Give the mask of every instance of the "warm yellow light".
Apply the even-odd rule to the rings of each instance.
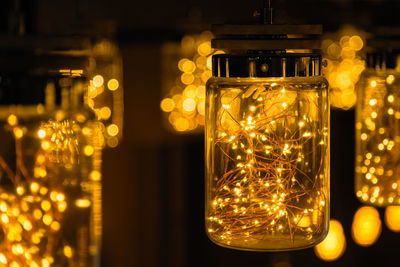
[[[109,107],[105,106],[101,108],[100,109],[99,114],[101,118],[101,119],[106,120],[110,118],[111,114],[111,109]]]
[[[26,231],[30,231],[32,229],[32,225],[30,221],[28,220],[27,220],[23,222],[23,227]]]
[[[209,41],[205,42],[199,45],[197,50],[198,52],[201,56],[205,56],[209,55],[212,51],[211,44],[211,42],[207,42]]]
[[[67,206],[67,203],[65,201],[61,201],[63,202],[58,203],[58,209],[60,212],[64,212]]]
[[[51,207],[51,203],[47,200],[43,200],[41,203],[41,208],[45,211],[51,210],[50,209]]]
[[[161,101],[160,106],[162,110],[162,111],[166,112],[170,112],[174,110],[175,106],[175,103],[173,99],[170,98],[166,98]]]
[[[386,79],[387,84],[389,84],[389,85],[393,84],[393,83],[395,79],[394,75],[388,75]]]
[[[75,205],[80,208],[86,208],[90,206],[91,204],[90,200],[86,199],[78,199],[75,201]]]
[[[358,244],[362,246],[369,246],[373,244],[379,237],[381,232],[381,222],[378,211],[374,208],[369,206],[364,206],[358,209],[353,218],[352,229],[352,236],[354,241]]]
[[[179,60],[178,65],[179,70],[183,71],[183,65],[186,61],[190,61],[186,58],[181,58],[183,59]]]
[[[64,254],[67,258],[71,258],[73,254],[72,248],[69,246],[64,246]]]
[[[47,214],[46,213],[43,217],[43,219],[42,219],[44,224],[46,225],[50,225],[52,223],[53,219],[51,215]]]
[[[7,120],[9,125],[12,126],[14,126],[18,124],[18,118],[15,116],[17,115],[11,114],[9,115]]]
[[[196,103],[193,98],[188,98],[184,100],[182,106],[185,111],[190,112],[194,111],[196,108]]]
[[[57,201],[61,202],[64,201],[65,197],[66,196],[62,193],[58,193],[56,197]]]
[[[40,220],[42,216],[42,213],[40,209],[36,209],[33,211],[33,215],[35,219]]]
[[[346,241],[342,225],[339,221],[332,219],[330,221],[328,234],[324,240],[316,246],[314,248],[315,254],[321,259],[325,261],[332,261],[336,260],[342,256],[346,248]]]
[[[25,193],[25,189],[21,186],[18,186],[16,189],[17,194],[19,195],[23,195]]]
[[[7,264],[7,259],[3,253],[0,253],[0,262],[3,264]]]
[[[9,219],[7,215],[6,214],[2,214],[1,217],[1,221],[6,224],[10,223],[9,222]]]
[[[103,76],[99,75],[97,75],[93,77],[93,84],[94,86],[99,87],[103,85],[104,81],[104,80]]]
[[[10,263],[10,267],[20,267],[20,265],[16,262],[14,261]]]
[[[180,117],[178,118],[174,121],[175,130],[176,129],[178,131],[186,131],[189,127],[189,122],[186,118]]]
[[[110,79],[107,84],[108,89],[112,91],[114,91],[118,89],[119,87],[119,83],[117,79]]]
[[[194,79],[194,75],[191,73],[183,73],[181,76],[181,82],[186,85],[188,85],[192,83],[193,83]]]
[[[38,192],[39,188],[39,184],[35,182],[33,182],[32,184],[31,182],[30,188],[32,192]]]
[[[50,143],[47,141],[43,141],[41,145],[42,149],[44,150],[48,150],[50,147]]]
[[[114,136],[118,135],[119,131],[119,129],[117,125],[115,124],[110,124],[107,128],[107,132],[110,136]]]
[[[94,151],[94,150],[93,146],[89,145],[86,145],[84,148],[84,152],[85,156],[89,156],[93,155]]]
[[[349,42],[350,47],[355,50],[358,51],[362,49],[364,45],[363,41],[360,36],[355,35],[355,36],[350,37]]]
[[[16,139],[18,139],[22,138],[23,134],[24,134],[22,129],[18,127],[17,127],[13,129],[14,135]]]
[[[387,206],[385,212],[385,222],[387,227],[391,230],[395,232],[400,232],[400,206]]]
[[[106,141],[108,146],[112,148],[116,147],[118,144],[119,143],[118,138],[115,137],[111,137],[106,139],[108,140]]]
[[[38,134],[39,138],[43,138],[47,135],[46,134],[45,130],[41,129],[38,131]]]
[[[61,227],[60,223],[56,221],[53,221],[50,226],[53,231],[58,231]]]
[[[91,171],[91,173],[89,175],[90,180],[95,181],[100,181],[101,179],[101,173],[99,171],[93,170],[95,171]]]
[[[182,66],[182,71],[188,73],[193,73],[195,71],[196,67],[195,63],[193,61],[189,60],[188,60],[184,62]]]
[[[370,82],[370,86],[372,87],[376,87],[377,86],[377,82],[374,80]]]

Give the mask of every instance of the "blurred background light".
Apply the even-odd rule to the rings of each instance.
[[[342,256],[346,249],[346,240],[343,229],[342,224],[337,220],[331,218],[329,225],[329,230],[328,234],[324,240],[320,243],[314,247],[314,251],[317,257],[325,261],[333,261],[338,259]]]
[[[342,27],[338,32],[325,34],[322,43],[322,48],[323,56],[326,61],[326,66],[323,70],[324,74],[330,85],[330,99],[332,107],[343,109],[350,109],[356,104],[356,97],[355,86],[359,79],[361,74],[365,68],[365,62],[363,59],[363,53],[365,33],[352,26],[347,25]]]
[[[213,54],[222,53],[224,52],[212,49],[211,44],[212,34],[208,31],[204,31],[199,34],[185,35],[181,40],[180,44],[174,43],[165,43],[162,49],[163,61],[163,98],[160,103],[160,107],[164,114],[164,123],[168,129],[172,129],[173,132],[195,132],[199,133],[203,130],[205,110],[205,85],[208,79],[212,76],[211,67],[211,58]]]
[[[357,210],[353,218],[353,221],[351,231],[353,239],[358,245],[363,246],[370,246],[376,242],[379,237],[381,233],[381,221],[377,209],[373,207],[369,206],[363,206]]]

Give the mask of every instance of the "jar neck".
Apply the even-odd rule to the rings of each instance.
[[[393,50],[391,51],[378,51],[367,53],[367,61],[366,59],[367,68],[378,69],[378,70],[395,69],[400,69],[400,50]]]
[[[273,50],[275,51],[248,51],[244,54],[217,54],[212,57],[212,67],[214,77],[288,77],[298,77],[321,76],[321,55],[318,53],[288,53],[284,51]]]

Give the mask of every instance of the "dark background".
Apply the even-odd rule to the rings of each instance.
[[[124,62],[125,110],[124,140],[117,148],[104,150],[103,199],[103,241],[102,266],[122,267],[173,266],[271,266],[278,267],[301,266],[400,266],[398,255],[400,244],[400,235],[389,231],[384,224],[381,236],[375,244],[367,248],[356,245],[352,240],[350,231],[353,214],[360,205],[353,192],[354,146],[354,111],[332,110],[331,118],[331,217],[340,220],[343,224],[348,248],[339,260],[329,263],[319,260],[311,249],[287,253],[242,252],[215,246],[205,235],[203,214],[204,206],[204,144],[202,135],[175,135],[164,129],[159,103],[163,95],[161,83],[161,45],[167,41],[179,41],[183,34],[208,28],[212,23],[252,21],[253,10],[261,7],[261,0],[163,0],[80,0],[26,0],[21,2],[21,9],[26,19],[26,33],[31,34],[72,35],[80,25],[107,25],[95,28],[103,35],[109,27],[114,29],[115,37],[120,46]],[[353,24],[367,31],[374,25],[400,25],[400,0],[274,0],[275,22],[308,23],[322,23],[326,31],[334,31],[344,24]],[[7,31],[8,15],[12,1],[2,1],[0,18],[3,31]]]

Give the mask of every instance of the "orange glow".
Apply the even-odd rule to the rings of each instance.
[[[183,84],[187,85],[191,84],[194,80],[194,78],[193,74],[189,73],[183,73],[181,76],[181,80]]]
[[[360,52],[365,45],[361,36],[363,32],[351,27],[345,27],[335,34],[335,38],[329,39],[324,39],[322,43],[322,48],[327,65],[323,70],[324,74],[328,81],[330,86],[330,94],[331,106],[342,109],[348,109],[354,106],[356,102],[356,97],[355,86],[358,81],[361,74],[365,68],[365,62],[362,58]]]
[[[118,126],[114,124],[110,124],[107,128],[107,132],[110,136],[114,136],[118,135],[119,131],[119,130]]]
[[[317,256],[321,259],[325,261],[332,261],[336,260],[342,256],[346,248],[346,241],[342,225],[339,221],[332,219],[330,221],[328,234],[324,240],[316,246],[314,247],[314,251]]]
[[[400,232],[400,206],[387,206],[385,212],[385,222],[387,227],[392,231],[396,232]]]
[[[112,91],[114,91],[118,89],[119,87],[119,83],[117,79],[110,79],[107,84],[108,89]]]
[[[380,235],[381,231],[381,222],[378,211],[374,208],[370,206],[364,206],[359,208],[355,214],[353,218],[352,229],[352,236],[354,241],[361,246],[369,246],[376,242]]]
[[[189,127],[189,121],[185,118],[180,117],[175,120],[174,125],[177,131],[186,131]]]
[[[99,75],[97,75],[93,77],[93,84],[94,86],[99,87],[103,85],[104,81],[104,80],[103,76]]]
[[[188,98],[183,101],[183,109],[188,112],[191,112],[195,110],[196,108],[196,103],[192,98]]]
[[[205,42],[199,45],[198,50],[198,52],[201,56],[205,56],[209,55],[212,51],[211,44],[212,43],[208,41],[206,42]]]
[[[193,61],[188,60],[184,62],[182,66],[182,71],[186,73],[193,73],[195,71],[196,67],[196,66]]]
[[[170,112],[174,110],[175,106],[175,103],[173,99],[170,98],[166,98],[161,101],[160,106],[162,110],[162,111],[166,112]]]

